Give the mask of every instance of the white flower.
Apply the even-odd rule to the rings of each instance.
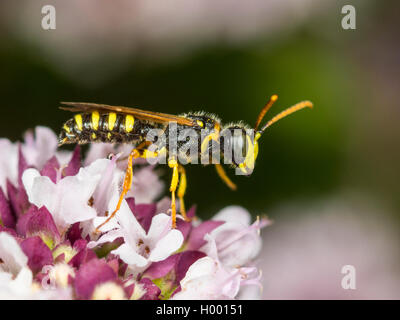
[[[32,293],[32,280],[33,276],[27,264],[28,259],[17,242],[14,237],[5,232],[0,232],[0,258],[2,262],[0,265],[0,299],[22,299],[29,298]]]
[[[32,277],[33,279],[32,273],[29,268],[23,268],[14,279],[11,273],[0,272],[0,300],[4,300],[29,299],[33,298]]]
[[[257,256],[261,249],[262,241],[259,232],[260,229],[269,223],[269,221],[264,219],[260,221],[258,219],[251,225],[251,216],[248,211],[241,207],[237,206],[229,206],[224,209],[214,216],[212,220],[225,221],[225,223],[215,229],[210,233],[211,237],[215,240],[219,259],[225,266],[240,266],[244,265]],[[200,250],[208,254],[209,247],[207,243]]]
[[[256,268],[251,267],[239,268],[225,267],[220,261],[217,255],[217,251],[216,244],[213,238],[207,234],[205,238],[209,245],[208,256],[201,258],[191,265],[184,278],[180,281],[181,290],[173,296],[173,300],[184,300],[207,299],[215,300],[220,299],[232,299],[237,298],[239,291],[246,286],[256,286],[258,291],[260,291],[259,284],[260,277]]]
[[[92,248],[100,244],[111,242],[120,237],[124,238],[124,243],[111,253],[117,255],[126,263],[131,267],[137,270],[142,270],[152,262],[161,261],[165,259],[181,247],[184,239],[182,234],[179,230],[171,228],[171,217],[165,214],[159,214],[153,217],[151,225],[147,234],[135,217],[131,211],[126,201],[123,201],[120,211],[116,214],[116,219],[118,223],[118,228],[110,231],[105,234],[97,241],[88,243],[88,247]]]
[[[13,275],[13,276],[17,276],[21,269],[27,266],[28,259],[17,242],[14,237],[5,232],[0,232],[0,259],[3,261],[0,265],[0,271],[9,273]]]
[[[18,148],[17,144],[13,144],[7,139],[0,139],[0,186],[6,193],[6,182],[8,178],[13,185],[17,185],[18,169]]]
[[[181,289],[182,290],[173,296],[173,300],[212,299],[210,300],[219,299],[233,299],[239,291],[240,285],[240,273],[234,273],[230,274],[222,268],[220,263],[210,257],[206,256],[196,261],[188,270],[184,279],[180,281]]]
[[[58,141],[57,137],[52,130],[46,127],[39,126],[35,128],[35,135],[31,130],[26,133],[24,138],[25,142],[22,146],[22,151],[26,160],[29,165],[34,166],[41,169],[48,160],[55,155],[57,149]]]
[[[92,196],[93,203],[93,207],[96,211],[98,216],[93,219],[83,222],[81,225],[83,229],[82,234],[84,237],[88,235],[92,238],[97,238],[98,236],[95,231],[96,227],[102,223],[107,219],[109,214],[113,212],[116,207],[117,203],[114,199],[118,199],[120,191],[119,190],[119,186],[123,178],[123,172],[117,168],[117,161],[120,155],[114,155],[111,160],[102,159],[95,161],[100,165],[96,168],[101,175],[101,179],[99,182],[97,187]],[[102,229],[102,232],[116,228],[117,226],[115,219],[111,219]]]
[[[39,126],[35,128],[34,134],[31,130],[27,132],[24,137],[24,143],[13,143],[6,139],[0,139],[0,187],[6,192],[6,181],[8,178],[13,185],[17,185],[18,171],[18,163],[19,159],[18,150],[18,146],[21,145],[22,153],[28,165],[41,169],[49,159],[55,155],[61,164],[66,164],[69,160],[72,152],[64,151],[57,151],[57,137],[51,129]]]
[[[94,192],[109,161],[110,160],[102,159],[95,162],[88,167],[80,169],[79,173],[75,176],[69,176],[59,180],[55,185],[47,176],[41,176],[39,172],[35,169],[29,169],[24,172],[22,179],[30,202],[40,208],[44,205],[48,209],[61,233],[65,232],[71,224],[91,219],[97,216],[96,210],[90,206],[89,201]]]

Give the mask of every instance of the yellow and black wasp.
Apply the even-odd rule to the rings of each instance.
[[[197,157],[204,159],[204,154],[209,154],[211,143],[217,144],[222,157],[227,156],[225,146],[231,146],[230,151],[239,151],[243,156],[239,161],[234,158],[231,165],[246,174],[251,174],[258,154],[258,141],[267,127],[290,114],[304,108],[313,106],[310,101],[303,101],[283,111],[274,117],[259,129],[262,119],[277,99],[277,95],[273,95],[261,111],[257,119],[252,135],[249,134],[249,127],[241,123],[231,124],[223,126],[218,118],[214,115],[201,112],[187,113],[179,116],[126,107],[89,103],[62,102],[62,109],[78,113],[63,125],[59,138],[59,145],[79,143],[83,144],[95,142],[100,142],[132,145],[132,150],[129,157],[121,194],[116,209],[97,230],[115,216],[119,209],[125,196],[132,186],[133,169],[132,168],[133,160],[137,158],[153,159],[165,155],[169,167],[173,170],[170,188],[172,202],[171,204],[172,226],[176,227],[176,204],[175,195],[176,191],[180,202],[180,212],[185,219],[189,220],[185,213],[184,198],[187,182],[184,164],[193,162],[193,158],[188,158],[186,154],[180,155],[179,147],[175,153],[170,152],[171,146],[166,138],[155,151],[150,148],[151,142],[147,141],[147,136],[152,129],[167,133],[173,126],[176,133],[189,129],[198,132],[198,149]],[[217,172],[221,178],[231,189],[235,190],[236,186],[229,178],[220,163],[212,163],[211,158],[208,163],[200,162],[204,164],[214,164]],[[222,137],[222,132],[238,131],[242,134],[234,134]],[[182,157],[187,161],[181,162]],[[225,139],[222,144],[221,138]]]

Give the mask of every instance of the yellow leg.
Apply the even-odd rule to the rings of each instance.
[[[128,159],[128,163],[124,180],[123,187],[117,206],[113,213],[108,217],[106,221],[96,228],[96,232],[99,232],[99,229],[110,221],[116,214],[120,209],[123,200],[125,196],[130,189],[132,185],[133,175],[133,169],[132,167],[133,159],[137,158],[141,155],[137,149],[133,149]]]
[[[222,165],[221,164],[217,164],[215,165],[217,173],[224,182],[230,189],[235,190],[237,189],[237,187],[235,183],[233,183],[227,175]]]
[[[176,228],[176,205],[175,194],[178,184],[179,181],[178,164],[177,160],[173,159],[172,159],[168,161],[168,163],[169,167],[173,169],[173,173],[170,188],[171,196],[172,204],[171,202],[171,206],[172,214],[171,212],[172,220],[172,228]]]
[[[187,218],[184,202],[184,197],[187,186],[187,182],[186,173],[184,167],[181,165],[180,164],[178,168],[180,175],[179,187],[177,193],[177,194],[180,201],[180,212],[184,218],[187,222],[191,221],[191,220],[188,216]]]

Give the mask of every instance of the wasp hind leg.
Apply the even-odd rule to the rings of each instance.
[[[102,227],[110,221],[116,214],[119,211],[122,204],[124,198],[128,191],[131,189],[133,177],[133,170],[132,166],[133,162],[133,159],[140,157],[140,153],[137,149],[133,149],[130,154],[128,159],[128,163],[125,175],[122,192],[121,192],[118,203],[116,208],[112,213],[107,219],[106,221],[105,221],[96,228],[96,232],[99,232],[101,227]]]

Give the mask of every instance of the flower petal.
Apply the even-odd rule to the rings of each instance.
[[[36,236],[35,237],[31,237],[21,242],[21,247],[24,252],[28,258],[28,265],[34,274],[35,273],[40,272],[45,265],[51,265],[53,262],[53,257],[51,252],[48,246],[44,243],[40,237]]]
[[[147,237],[150,238],[154,239],[158,239],[167,233],[171,228],[172,222],[171,217],[163,213],[161,213],[153,217],[151,225],[147,234]]]
[[[44,166],[40,173],[42,176],[46,176],[49,177],[52,182],[55,183],[57,182],[57,172],[60,168],[60,165],[56,157],[54,155]]]
[[[237,206],[229,206],[225,208],[224,208],[213,217],[213,220],[224,221],[229,221],[240,224],[244,226],[246,226],[250,225],[251,220],[251,216],[249,212],[245,209],[243,207]]]
[[[183,237],[182,233],[178,230],[175,229],[168,232],[166,236],[162,238],[158,241],[153,249],[150,254],[149,259],[154,262],[163,260],[165,259],[174,252],[180,248],[183,242]]]
[[[161,293],[161,291],[150,279],[146,278],[142,278],[139,282],[139,283],[146,292],[140,299],[141,300],[157,300],[160,298],[158,298]]]
[[[27,162],[22,152],[21,146],[19,146],[18,152],[19,156],[18,167],[18,187],[22,187],[22,176],[24,171],[29,167]]]
[[[97,257],[94,251],[87,248],[84,248],[74,255],[68,263],[70,265],[74,267],[75,268],[79,268],[81,265],[86,263],[93,259],[97,259]],[[82,239],[83,240],[79,240],[74,244],[76,244],[81,241],[86,241]],[[74,249],[78,250],[75,245]]]
[[[22,216],[25,212],[29,209],[30,205],[27,194],[26,194],[25,190],[21,187],[15,188],[17,187],[13,186],[11,182],[7,180],[6,184],[7,186],[7,192],[8,198],[10,202],[11,207],[15,215],[18,217]]]
[[[0,139],[0,151],[1,149],[0,158],[0,186],[5,192],[7,188],[6,181],[9,180],[11,184],[16,185],[18,181],[18,148],[17,144],[13,144],[7,139]]]
[[[151,225],[152,219],[154,216],[156,212],[156,204],[137,204],[132,211],[135,215],[139,222],[142,226],[146,233],[149,231]]]
[[[14,228],[15,226],[15,219],[12,213],[11,207],[9,202],[6,197],[1,187],[0,188],[0,225],[2,225],[9,228]]]
[[[77,273],[74,281],[76,294],[77,294],[78,298],[85,299],[90,299],[94,290],[97,285],[113,280],[117,279],[117,276],[111,267],[103,260],[93,259],[81,266]]]
[[[47,239],[51,240],[53,246],[59,242],[61,238],[58,230],[55,224],[52,216],[45,206],[40,209],[36,209],[38,210],[31,216],[26,225],[26,235],[28,237],[37,235],[41,237],[44,242]]]
[[[192,250],[196,250],[203,246],[206,242],[203,237],[208,233],[209,233],[224,223],[223,221],[218,221],[210,220],[202,223],[198,226],[195,228],[193,228],[189,236],[187,249]]]
[[[66,168],[63,170],[63,174],[65,177],[68,176],[73,176],[77,175],[80,169],[81,165],[81,152],[80,147],[81,146],[77,145],[74,150],[72,157]]]
[[[123,261],[129,265],[134,266],[136,266],[140,268],[144,267],[148,265],[148,263],[147,259],[140,255],[132,249],[129,245],[125,244],[123,244],[120,246],[111,252],[111,253],[120,257]]]
[[[0,258],[3,262],[1,266],[3,270],[11,273],[15,276],[19,273],[21,269],[27,266],[28,260],[27,256],[25,255],[20,246],[17,242],[14,237],[9,234],[5,232],[0,232]]]
[[[143,274],[147,277],[154,279],[160,278],[166,276],[169,272],[175,268],[177,263],[180,259],[181,253],[179,253],[170,256],[164,260],[156,262],[153,262],[149,267]]]
[[[79,222],[75,223],[69,228],[69,229],[66,235],[66,239],[69,240],[72,245],[74,245],[75,241],[82,239],[82,233],[81,229],[80,224]]]
[[[96,241],[92,241],[87,244],[87,247],[90,248],[94,248],[102,244],[112,242],[118,238],[122,237],[123,235],[123,233],[119,230],[112,230],[104,234]]]
[[[187,271],[190,267],[192,265],[198,260],[206,256],[203,252],[197,251],[186,251],[182,252],[179,260],[176,267],[176,281],[179,283],[186,275]]]
[[[58,140],[54,132],[50,129],[42,126],[35,127],[35,135],[29,130],[25,135],[25,144],[22,145],[22,150],[27,160],[28,164],[37,168],[41,169],[45,164],[54,154],[57,148]]]

